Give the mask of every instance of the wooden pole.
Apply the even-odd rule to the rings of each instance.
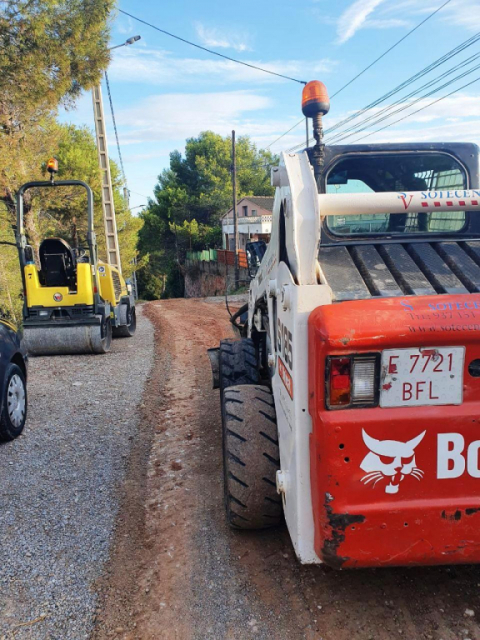
[[[238,253],[239,246],[237,212],[237,200],[236,177],[236,147],[235,132],[233,129],[232,134],[232,175],[233,199],[232,197],[233,205],[233,215],[234,237],[234,269],[235,289],[238,289],[239,285],[239,276]]]

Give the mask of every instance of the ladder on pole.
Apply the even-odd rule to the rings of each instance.
[[[92,93],[98,158],[101,171],[102,191],[102,207],[106,241],[107,263],[121,272],[121,264],[116,221],[114,205],[113,191],[110,167],[102,96],[101,85],[98,85],[93,88]]]

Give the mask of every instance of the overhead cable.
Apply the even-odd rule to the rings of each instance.
[[[470,86],[479,81],[480,81],[480,76],[468,83],[443,96],[413,112],[397,120],[392,123],[388,124],[381,128],[367,134],[354,141],[355,143],[377,133],[394,125],[428,108]]]
[[[113,103],[108,76],[107,72],[105,70],[105,77],[108,95],[110,106],[113,125],[115,134],[116,142],[120,165],[123,182],[126,189],[128,190],[126,175],[124,167],[120,144],[116,122]]]
[[[452,78],[447,82],[422,95],[410,102],[405,102],[423,90],[431,87],[455,71],[480,58],[479,53],[467,62],[459,65],[406,96],[401,100],[389,106],[361,121],[351,128],[338,133],[325,142],[332,144],[342,141],[375,125],[412,106],[422,100],[431,96],[457,81],[462,79],[480,68],[480,64],[475,66]],[[396,107],[400,108],[394,109]]]
[[[418,29],[451,2],[451,0],[447,0],[444,3],[406,34],[389,48],[371,63],[334,93],[331,97],[331,100],[354,82],[400,44],[402,42]],[[273,144],[282,138],[288,133],[304,122],[303,117],[290,129],[280,136],[269,146],[273,146]]]
[[[279,73],[236,59],[232,58],[228,56],[190,41],[184,38],[167,31],[129,13],[120,9],[118,11],[123,14],[164,34],[168,36],[211,54],[235,63],[272,75],[296,82],[305,85],[307,82]]]
[[[452,78],[447,82],[423,95],[411,102],[406,103],[405,101],[413,97],[422,91],[433,86],[453,73],[479,59],[480,53],[472,56],[426,83],[394,103],[387,106],[357,123],[353,126],[337,133],[331,137],[326,139],[326,144],[336,144],[373,126],[412,106],[422,100],[434,94],[477,70],[480,65],[475,66]],[[303,148],[305,143],[299,143],[287,151],[291,152]],[[334,128],[326,129],[326,134]],[[367,126],[362,126],[368,123],[371,123]],[[396,107],[400,109],[392,110]]]
[[[479,32],[422,69],[418,72],[382,96],[378,98],[363,108],[332,126],[325,131],[325,134],[330,133],[355,119],[387,100],[418,80],[437,68],[480,40],[480,32]]]
[[[360,77],[367,71],[394,49],[413,33],[451,2],[453,0],[447,0],[431,14],[430,14],[422,21],[412,29],[395,43],[369,65],[348,82],[344,85],[331,96],[332,98],[336,96]]]

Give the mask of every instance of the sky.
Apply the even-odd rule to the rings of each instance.
[[[218,58],[171,38],[118,12],[112,17],[111,46],[119,45],[132,35],[142,36],[134,45],[113,50],[108,72],[126,175],[134,213],[146,205],[161,171],[169,165],[169,154],[175,150],[184,151],[185,140],[208,129],[227,137],[234,128],[237,135],[249,135],[259,148],[268,147],[277,154],[305,141],[304,123],[272,145],[275,140],[301,119],[301,85]],[[234,2],[182,0],[118,0],[118,8],[179,36],[227,55],[301,80],[322,80],[331,96],[442,4],[444,0],[238,0]],[[449,4],[331,101],[331,108],[323,123],[326,129],[382,96],[480,30],[480,0],[451,0]],[[423,141],[468,141],[480,143],[480,81],[368,138],[368,142]],[[480,68],[432,97],[420,100],[405,111],[349,139],[352,143],[361,137],[423,107],[480,76]],[[80,98],[74,110],[60,113],[63,121],[94,128],[91,98],[88,93]],[[377,107],[377,111],[474,54],[480,54],[480,41],[411,87]],[[110,156],[117,161],[118,157],[105,88],[104,96]],[[480,59],[446,78],[445,82],[455,75],[480,64]]]

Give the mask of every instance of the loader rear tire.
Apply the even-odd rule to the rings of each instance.
[[[127,317],[128,324],[117,327],[113,327],[112,331],[114,338],[121,337],[131,337],[135,334],[136,328],[136,315],[135,308],[132,308],[130,312]]]
[[[219,373],[219,378],[221,393],[230,386],[253,384],[259,384],[260,380],[256,348],[251,339],[246,338],[239,340],[223,340],[220,344]]]
[[[276,473],[280,466],[278,437],[273,396],[267,387],[256,385],[239,385],[225,389],[222,400],[223,450],[224,464],[224,485],[227,520],[231,527],[237,529],[262,529],[279,525],[283,519],[282,501],[276,490]]]

